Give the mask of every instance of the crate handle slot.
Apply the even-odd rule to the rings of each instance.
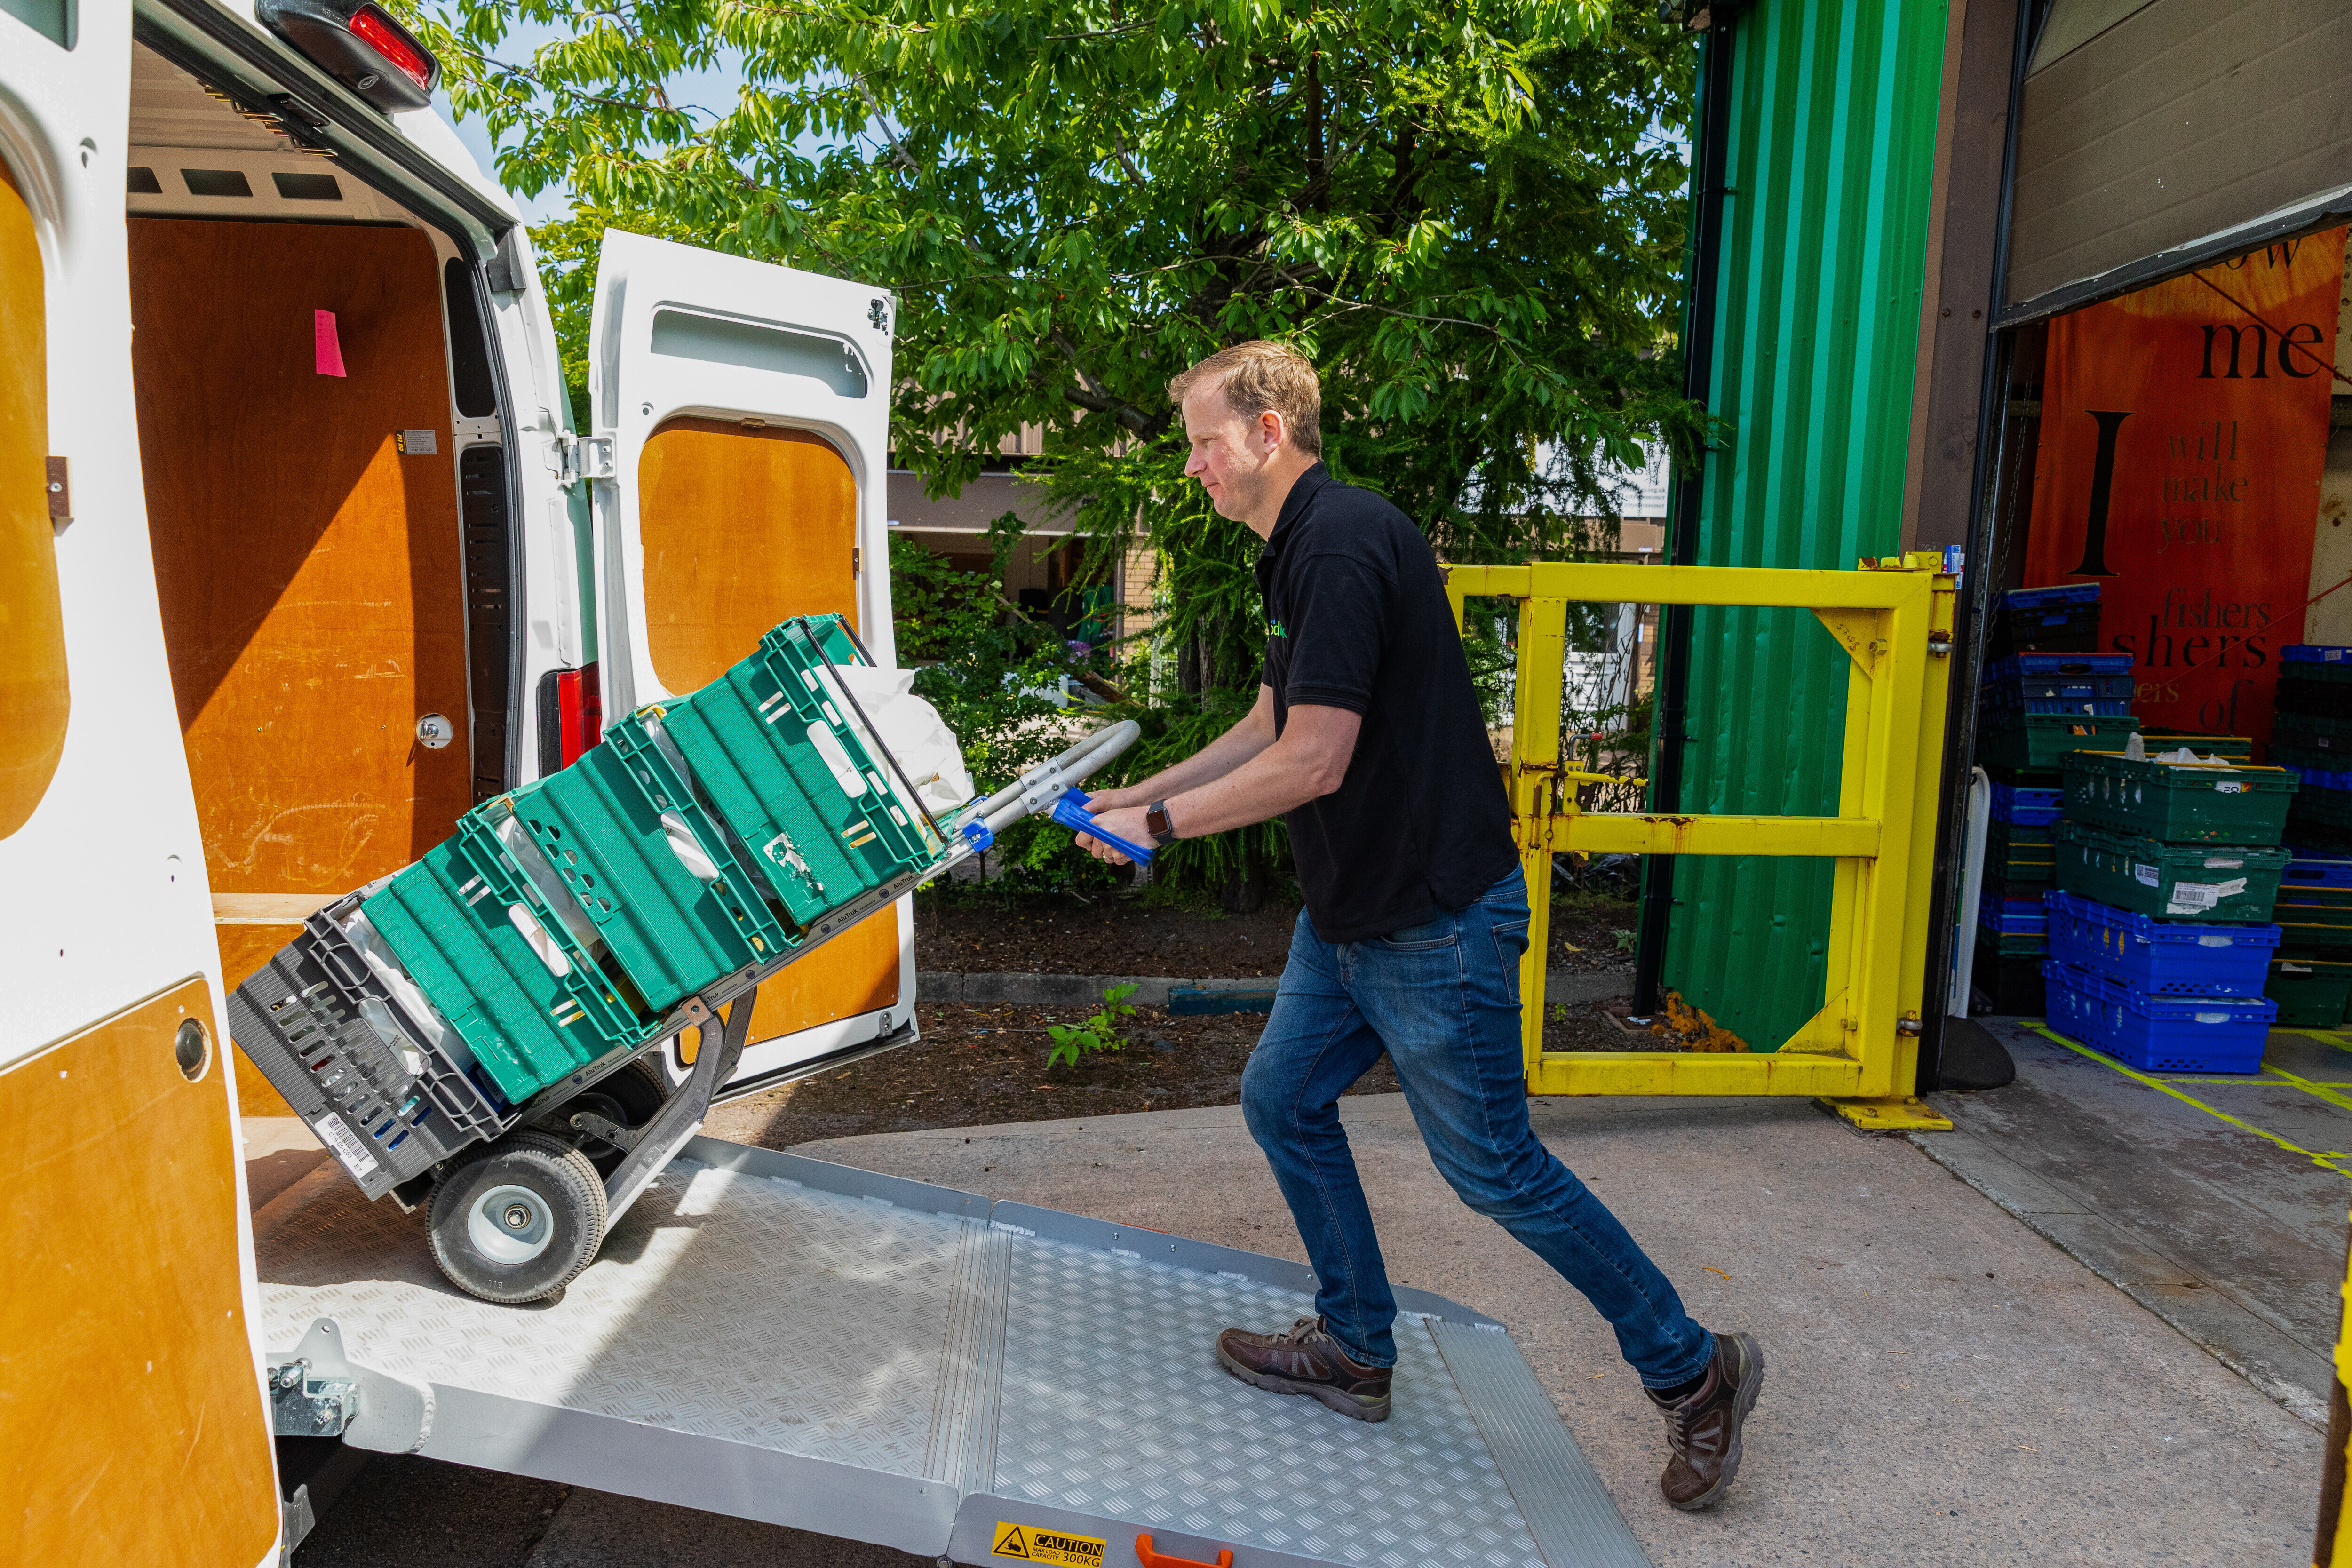
[[[553,976],[560,979],[570,975],[572,967],[569,958],[530,911],[520,903],[508,905],[508,919]]]
[[[662,812],[660,820],[667,846],[683,868],[700,882],[712,883],[720,880],[722,873],[700,844],[680,814],[673,810]]]
[[[812,721],[806,728],[807,738],[824,762],[843,793],[853,800],[861,796],[868,787],[866,781],[852,762],[837,736],[823,721]]]

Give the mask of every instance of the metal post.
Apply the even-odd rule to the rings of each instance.
[[[1727,154],[1726,107],[1731,95],[1735,5],[1717,5],[1716,24],[1702,36],[1695,132],[1697,156],[1694,163],[1689,290],[1685,306],[1685,396],[1704,409],[1710,395]],[[1680,811],[1686,744],[1685,727],[1693,606],[1662,605],[1654,679],[1654,719],[1650,809],[1659,814]],[[1643,862],[1643,891],[1639,917],[1633,1013],[1644,1018],[1655,1011],[1674,895],[1675,858],[1650,855]],[[1676,461],[1671,490],[1668,564],[1691,565],[1698,561],[1706,451],[1694,454],[1688,472]]]
[[[1553,846],[1550,829],[1561,762],[1561,710],[1568,601],[1556,597],[1532,597],[1523,601],[1519,616],[1510,789],[1514,824],[1519,829],[1520,863],[1527,881],[1530,910],[1527,949],[1519,963],[1525,1069],[1532,1073],[1542,1050]]]

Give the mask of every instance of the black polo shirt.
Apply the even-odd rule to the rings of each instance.
[[[1255,570],[1270,626],[1264,680],[1272,691],[1278,734],[1295,704],[1337,707],[1363,716],[1354,754],[1339,789],[1288,813],[1295,858],[1312,926],[1327,942],[1357,942],[1423,923],[1475,900],[1517,864],[1507,803],[1435,558],[1424,537],[1397,508],[1370,490],[1338,482],[1319,462],[1296,480]]]

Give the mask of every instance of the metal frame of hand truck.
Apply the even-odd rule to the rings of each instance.
[[[1927,552],[1861,562],[1855,572],[1576,563],[1452,567],[1447,586],[1458,629],[1469,597],[1520,599],[1513,739],[1507,783],[1531,904],[1528,949],[1522,961],[1523,1043],[1530,1095],[1788,1095],[1817,1097],[1853,1126],[1872,1131],[1949,1128],[1914,1094],[1957,578],[1944,572],[1940,555]],[[1576,788],[1604,777],[1563,765],[1561,727],[1567,605],[1575,602],[1809,608],[1851,657],[1838,815],[1831,817],[1580,812]],[[1826,992],[1821,1010],[1777,1048],[1736,1052],[1549,1052],[1541,1048],[1552,856],[1558,852],[1834,857]]]

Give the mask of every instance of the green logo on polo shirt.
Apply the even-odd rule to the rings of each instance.
[[[1286,637],[1286,633],[1281,622],[1276,620],[1269,622],[1271,636],[1278,638]]]

